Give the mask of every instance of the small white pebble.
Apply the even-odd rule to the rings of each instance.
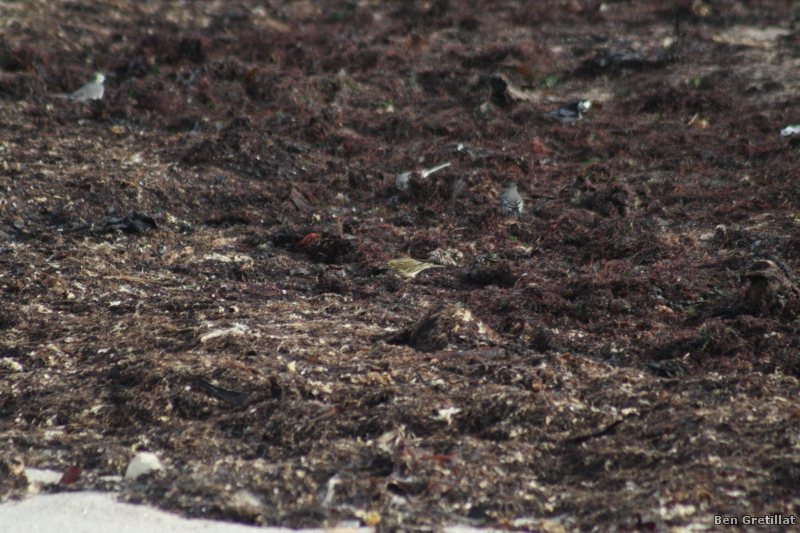
[[[15,360],[10,358],[5,357],[0,360],[0,369],[6,370],[12,372],[21,372],[25,369],[22,364]]]

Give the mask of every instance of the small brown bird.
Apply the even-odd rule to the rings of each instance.
[[[401,277],[407,279],[412,279],[424,270],[432,268],[445,268],[444,266],[415,260],[415,259],[406,257],[388,261],[385,265],[385,267],[393,270]]]
[[[501,197],[501,207],[505,212],[513,214],[518,221],[522,214],[524,203],[517,190],[517,184],[513,181],[508,183],[505,193]]]

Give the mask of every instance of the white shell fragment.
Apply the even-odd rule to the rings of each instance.
[[[800,131],[800,125],[789,125],[782,129],[780,133],[781,137],[787,137],[797,135]]]
[[[144,474],[157,470],[164,470],[164,467],[156,454],[151,452],[139,452],[131,461],[128,466],[124,477],[127,480],[133,480]]]
[[[398,189],[405,191],[408,189],[410,179],[414,171],[409,171],[396,176],[395,185]],[[432,173],[450,166],[451,162],[447,162],[432,168],[419,171],[420,177],[423,179],[427,178]]]

